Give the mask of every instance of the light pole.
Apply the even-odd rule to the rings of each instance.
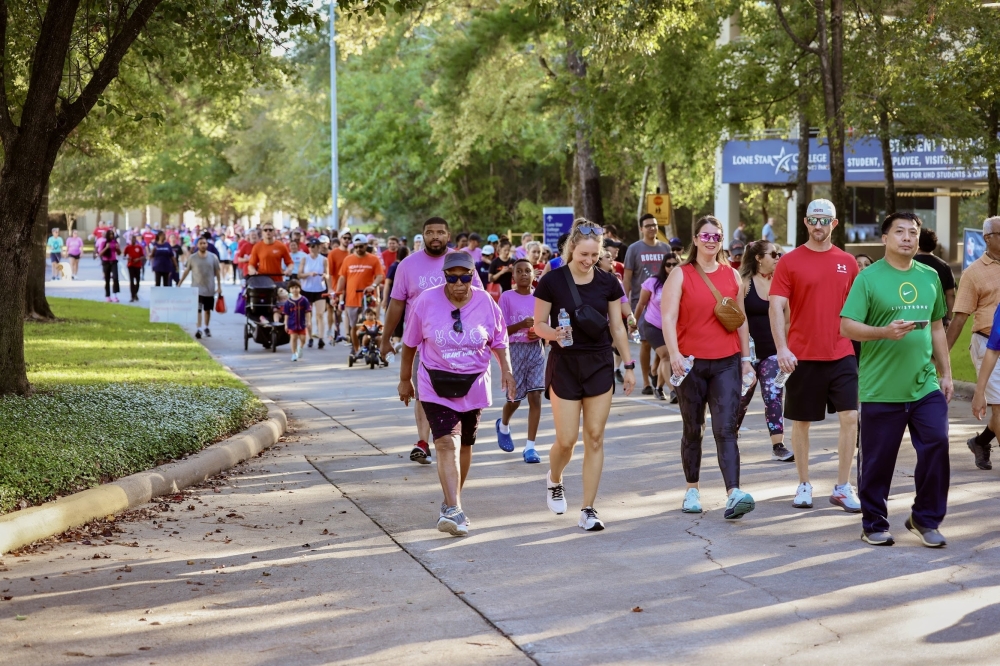
[[[332,207],[332,225],[334,233],[338,233],[339,225],[338,193],[339,185],[338,142],[337,105],[336,47],[335,40],[335,28],[336,0],[330,0],[329,13],[330,85],[330,92],[331,114],[330,120],[331,130],[331,185]]]

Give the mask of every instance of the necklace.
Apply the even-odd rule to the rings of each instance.
[[[761,278],[767,280],[771,280],[773,277],[774,273],[773,271],[770,273],[760,273],[756,274]]]

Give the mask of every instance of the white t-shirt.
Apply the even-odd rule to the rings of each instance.
[[[304,257],[303,273],[318,273],[318,275],[300,279],[301,286],[303,291],[316,292],[320,292],[324,291],[324,280],[323,275],[326,269],[326,259],[321,255],[317,255],[315,259],[309,253]]]

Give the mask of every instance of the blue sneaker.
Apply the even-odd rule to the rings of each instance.
[[[700,494],[698,488],[689,488],[686,493],[682,505],[682,512],[689,513],[702,513],[702,508],[700,502]]]
[[[523,453],[524,462],[530,464],[537,463],[541,462],[539,457],[537,453],[534,448],[528,449],[526,448]]]
[[[510,434],[504,434],[500,431],[501,419],[497,419],[495,425],[498,441],[499,448],[506,452],[510,452],[514,451],[515,446],[512,438]]]
[[[755,509],[755,503],[751,495],[736,488],[728,498],[724,513],[724,518],[728,520],[734,520],[739,518]]]

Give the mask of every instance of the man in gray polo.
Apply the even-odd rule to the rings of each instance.
[[[221,263],[215,254],[208,252],[208,242],[206,238],[200,237],[197,242],[197,252],[191,255],[188,259],[185,270],[179,281],[178,286],[182,285],[189,273],[192,277],[192,286],[198,287],[198,322],[195,338],[202,338],[202,325],[204,321],[204,333],[206,337],[211,337],[209,326],[210,319],[215,303],[215,294],[222,296]]]

